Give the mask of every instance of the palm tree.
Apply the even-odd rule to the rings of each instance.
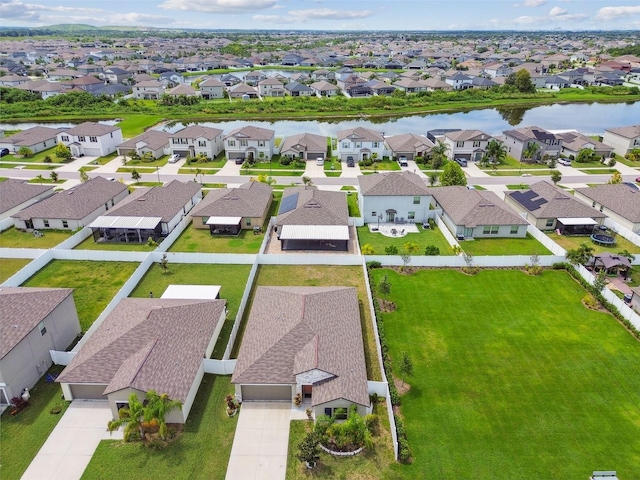
[[[144,438],[144,432],[142,428],[142,424],[144,417],[144,412],[145,408],[138,398],[136,394],[132,393],[129,397],[129,407],[120,409],[119,414],[120,418],[116,420],[113,420],[108,423],[108,431],[111,432],[125,425],[124,436],[125,440],[130,437],[131,434],[137,430],[140,436],[140,440]]]
[[[171,400],[166,393],[159,395],[153,389],[147,392],[146,397],[147,403],[144,412],[144,420],[148,422],[154,420],[156,420],[160,426],[159,433],[162,439],[166,439],[167,428],[165,419],[167,414],[174,409],[182,409],[182,403],[177,400]]]
[[[493,139],[488,143],[486,151],[486,156],[493,161],[498,163],[502,163],[506,159],[507,155],[507,147],[503,143]]]
[[[432,146],[431,152],[434,159],[438,158],[440,166],[444,160],[449,149],[449,145],[439,140],[437,140],[437,144],[433,147]]]
[[[302,176],[302,181],[305,186],[312,186],[313,184],[313,182],[311,178],[307,176]]]
[[[525,149],[522,154],[523,158],[527,160],[527,161],[531,161],[536,155],[536,154],[540,148],[540,145],[534,142],[530,142],[532,143],[528,143],[526,148]]]

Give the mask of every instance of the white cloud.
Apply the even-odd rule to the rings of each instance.
[[[369,10],[347,11],[328,9],[308,9],[306,10],[291,10],[285,15],[255,15],[252,17],[254,20],[269,23],[302,23],[311,20],[349,20],[361,18],[366,18],[372,16],[373,12]]]
[[[40,20],[42,12],[75,13],[93,14],[103,12],[104,10],[96,8],[77,7],[57,6],[52,6],[36,4],[24,3],[20,0],[11,0],[13,1],[0,3],[0,17],[7,19],[35,21]]]
[[[636,15],[640,15],[640,6],[612,6],[608,7],[604,7],[599,10],[596,15],[596,19],[607,21],[615,19],[619,17],[625,16]]]
[[[547,1],[545,0],[526,0],[522,3],[514,5],[516,6],[529,7],[538,7],[543,5],[547,3]]]
[[[514,19],[513,22],[519,25],[530,25],[541,22],[542,21],[542,17],[529,16],[521,16]]]
[[[169,10],[194,11],[227,14],[249,13],[272,8],[277,5],[277,0],[166,0],[157,7]]]
[[[551,16],[565,15],[567,12],[567,10],[561,8],[556,6],[557,7],[553,7],[549,13],[550,17]]]

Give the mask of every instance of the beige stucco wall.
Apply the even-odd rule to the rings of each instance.
[[[336,400],[318,405],[313,408],[314,412],[314,417],[316,418],[321,415],[325,415],[324,408],[343,408],[347,411],[353,403],[347,400],[343,399],[338,399]],[[357,405],[357,413],[362,416],[366,415],[366,407],[361,405]]]

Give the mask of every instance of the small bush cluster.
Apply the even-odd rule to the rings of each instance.
[[[398,456],[401,461],[406,462],[410,460],[411,456],[411,451],[408,442],[405,429],[402,421],[398,415],[394,415],[394,419],[396,426],[397,435],[398,441]]]
[[[373,444],[370,431],[367,427],[365,420],[357,412],[357,408],[354,404],[349,409],[346,421],[339,423],[335,423],[338,418],[338,412],[332,416],[322,415],[317,418],[314,431],[319,437],[322,444],[327,448],[334,451],[343,452],[351,452],[357,450],[362,447],[372,448]],[[336,408],[336,412],[340,410]]]

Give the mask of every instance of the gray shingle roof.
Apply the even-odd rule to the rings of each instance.
[[[308,133],[303,133],[286,137],[280,149],[281,152],[286,152],[290,150],[294,150],[300,152],[319,152],[326,153],[327,149],[327,137],[325,136]]]
[[[214,140],[215,138],[223,133],[223,130],[215,128],[203,126],[204,125],[190,125],[170,135],[171,138],[186,138],[188,139],[205,138],[209,140]]]
[[[576,152],[586,147],[584,145],[590,144],[594,145],[596,151],[606,150],[611,151],[613,147],[610,147],[601,142],[600,142],[578,132],[566,132],[556,135],[562,139],[563,147]]]
[[[429,139],[423,136],[411,133],[407,133],[384,138],[386,142],[394,153],[405,153],[410,152],[414,153],[418,151],[428,151],[435,145]]]
[[[21,220],[27,220],[35,218],[46,219],[63,219],[80,220],[96,210],[129,187],[119,182],[112,182],[102,177],[97,176],[71,189],[59,192],[24,209],[12,217]]]
[[[358,177],[359,186],[361,195],[366,196],[422,196],[431,195],[430,191],[426,186],[425,182],[415,173],[407,171],[400,172],[392,172],[374,175],[363,175]]]
[[[60,131],[59,129],[39,126],[36,126],[6,137],[0,140],[2,143],[11,144],[18,147],[23,146],[30,146],[49,140],[54,140]]]
[[[338,192],[319,190],[314,187],[289,187],[284,190],[280,210],[287,197],[297,194],[298,196],[295,208],[284,213],[278,213],[277,218],[277,225],[348,225],[348,208],[345,192]]]
[[[250,181],[236,188],[232,188],[214,189],[209,191],[202,201],[195,206],[191,213],[192,217],[201,216],[254,217],[261,217],[265,211],[272,195],[273,188],[265,183]]]
[[[143,391],[154,390],[160,393],[167,393],[170,398],[184,402],[191,387],[225,305],[225,300],[198,300],[146,298],[125,298],[116,306],[56,380],[62,383],[91,383],[108,385],[104,393],[108,393],[129,387]]]
[[[154,217],[161,217],[163,222],[168,222],[178,214],[194,195],[201,189],[201,185],[192,181],[182,183],[178,180],[174,180],[169,183],[161,187],[141,188],[137,189],[113,208],[104,214],[104,216]]]
[[[524,142],[530,140],[537,140],[541,142],[545,142],[545,140],[554,140],[558,138],[553,134],[539,127],[532,126],[509,130],[503,132],[505,136],[509,136],[521,142]]]
[[[0,359],[8,354],[16,345],[73,292],[71,288],[37,288],[15,287],[1,287],[0,292],[0,344]]]
[[[607,131],[623,137],[631,139],[640,136],[640,124],[636,125],[605,129]]]
[[[634,223],[640,222],[640,191],[629,187],[623,184],[608,184],[593,187],[583,188],[577,188],[575,191],[604,206],[619,215]]]
[[[517,214],[502,200],[495,193],[488,191],[470,190],[463,186],[447,186],[443,187],[435,187],[430,190],[433,196],[444,211],[457,225],[472,228],[485,225],[527,225],[526,221]]]
[[[239,128],[232,131],[227,135],[226,134],[225,139],[232,137],[240,139],[255,140],[263,140],[267,141],[272,139],[275,135],[275,131],[273,130],[263,128],[254,126],[246,126]]]
[[[53,192],[53,186],[49,185],[43,185],[31,184],[23,180],[13,179],[8,179],[0,183],[0,213],[6,212],[31,199],[48,191]]]
[[[129,148],[135,148],[139,142],[143,142],[147,144],[150,149],[155,150],[168,145],[171,134],[167,132],[156,130],[151,130],[151,129],[118,145],[118,147]]]
[[[489,140],[493,137],[479,130],[460,130],[458,131],[453,131],[445,133],[445,137],[446,137],[454,141],[472,141]]]
[[[341,398],[363,405],[369,405],[366,368],[356,288],[344,287],[257,287],[247,326],[231,383],[242,384],[295,384],[295,375],[317,368],[334,376],[313,386],[313,404],[316,405]]]
[[[381,132],[362,127],[354,128],[343,130],[337,132],[337,140],[340,141],[346,138],[353,140],[368,141],[373,141],[384,142],[384,138]]]
[[[93,122],[84,122],[64,132],[64,133],[71,135],[78,136],[101,136],[115,131],[120,130],[120,127],[107,125],[102,124]]]

